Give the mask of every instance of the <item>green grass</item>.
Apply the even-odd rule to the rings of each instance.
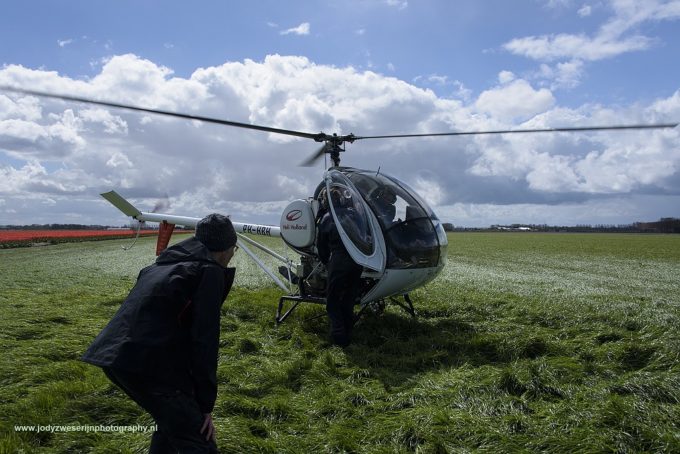
[[[395,306],[379,316],[367,315],[356,328],[354,343],[346,351],[329,345],[326,320],[321,307],[303,306],[281,326],[274,325],[274,313],[280,292],[239,251],[236,284],[223,309],[220,359],[218,372],[219,394],[215,410],[218,445],[223,452],[584,452],[680,452],[680,236],[583,234],[514,234],[450,233],[448,265],[438,279],[412,295],[419,315],[415,321]],[[140,268],[153,261],[154,239],[140,239],[136,247],[127,253],[119,248],[128,242],[115,240],[0,251],[0,452],[146,452],[150,435],[139,433],[15,433],[14,425],[152,424],[148,416],[114,387],[98,369],[77,360],[115,311],[132,286]]]

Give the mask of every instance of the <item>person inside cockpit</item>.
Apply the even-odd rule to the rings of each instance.
[[[395,204],[397,200],[397,196],[392,188],[385,186],[381,186],[373,190],[370,196],[371,205],[374,209],[376,215],[384,228],[388,228],[393,224],[396,213],[396,209]]]

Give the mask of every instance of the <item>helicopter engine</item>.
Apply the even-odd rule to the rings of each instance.
[[[280,224],[281,236],[285,243],[292,248],[297,251],[304,254],[314,254],[312,247],[314,243],[316,235],[316,229],[315,216],[318,210],[318,202],[311,199],[304,200],[300,199],[292,202],[285,208],[281,216]]]
[[[302,278],[298,283],[302,294],[321,297],[325,295],[326,279],[325,268],[318,259],[315,243],[317,227],[316,220],[319,210],[319,202],[312,197],[305,200],[301,199],[292,201],[283,211],[280,221],[281,237],[288,246],[301,255],[301,259],[295,272],[297,278]],[[280,270],[284,277],[287,272]]]

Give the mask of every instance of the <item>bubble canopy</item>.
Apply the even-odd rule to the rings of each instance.
[[[331,202],[336,218],[357,252],[366,256],[373,256],[385,249],[386,255],[383,267],[389,269],[435,268],[444,265],[448,241],[441,223],[433,211],[423,199],[409,186],[393,177],[375,172],[350,168],[336,168],[328,173],[326,180],[331,195]],[[370,219],[366,210],[367,206],[373,214],[374,219]],[[362,200],[362,204],[358,199],[358,195]]]

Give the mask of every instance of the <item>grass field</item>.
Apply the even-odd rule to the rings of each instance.
[[[357,325],[354,343],[346,351],[329,345],[326,318],[311,318],[324,312],[319,306],[304,307],[278,328],[273,321],[279,291],[239,252],[236,259],[237,280],[223,311],[218,379],[220,388],[215,413],[218,444],[222,452],[424,452],[680,452],[680,236],[584,234],[450,233],[448,265],[436,281],[412,295],[419,315],[415,321],[395,306],[380,316],[367,316]],[[149,433],[18,432],[14,425],[148,425],[153,422],[104,377],[98,368],[79,362],[78,358],[116,310],[132,286],[140,268],[154,260],[155,238],[142,238],[131,252],[120,249],[128,242],[117,240],[0,250],[0,452],[146,452]]]

